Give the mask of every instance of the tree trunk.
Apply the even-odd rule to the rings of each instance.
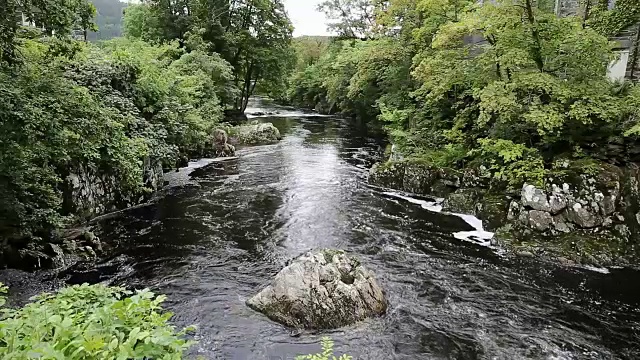
[[[639,50],[640,44],[640,25],[639,23],[637,30],[635,42],[633,46],[634,46],[631,65],[630,75],[630,79],[633,80],[636,67],[637,66],[640,49]]]
[[[253,62],[248,63],[248,64],[245,76],[243,90],[242,88],[241,106],[240,110],[244,113],[248,104],[248,99],[252,92],[251,88],[251,84],[253,69]]]
[[[586,22],[588,19],[590,14],[591,6],[591,0],[586,0],[586,2],[583,16],[582,23],[582,27],[585,28],[586,26]]]
[[[527,17],[531,27],[532,36],[534,41],[531,51],[533,59],[539,71],[542,72],[544,71],[544,64],[542,56],[541,43],[540,36],[535,19],[533,14],[533,10],[531,0],[525,0],[525,8]]]

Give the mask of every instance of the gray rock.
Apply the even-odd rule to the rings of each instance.
[[[532,185],[524,184],[521,195],[522,201],[523,206],[532,208],[534,210],[549,212],[551,211],[551,206],[549,202],[548,196],[544,190],[539,189]]]
[[[97,258],[97,255],[93,248],[91,246],[87,246],[83,248],[85,254],[88,259],[93,259]]]
[[[581,204],[576,202],[570,206],[567,210],[567,219],[576,224],[580,227],[586,229],[594,228],[602,224],[602,219],[592,212],[586,207]]]
[[[230,157],[235,156],[235,147],[228,143],[228,136],[225,130],[220,129],[216,129],[213,134],[213,139],[215,155],[217,157]]]
[[[480,196],[480,192],[476,189],[459,189],[453,193],[448,196],[445,200],[443,204],[443,210],[449,212],[477,215],[478,206]]]
[[[232,132],[231,141],[241,145],[265,145],[278,143],[282,138],[279,130],[271,123],[255,123],[257,124],[243,125],[235,127],[230,131]]]
[[[602,202],[600,207],[604,216],[609,216],[613,214],[616,210],[616,202],[617,198],[615,195],[611,195],[604,198]]]
[[[522,211],[522,209],[520,205],[517,201],[511,201],[509,205],[507,216],[507,220],[512,221],[514,221],[518,219]]]
[[[46,252],[50,255],[50,259],[51,263],[54,268],[61,268],[65,266],[65,256],[64,252],[60,246],[56,244],[49,243],[45,246]]]
[[[70,165],[68,174],[61,185],[63,197],[63,212],[72,214],[81,219],[89,219],[125,207],[144,201],[145,197],[140,197],[139,191],[124,191],[117,175],[96,166],[81,163]],[[159,161],[144,157],[142,167],[144,186],[152,192],[164,184],[162,165]]]
[[[381,288],[373,276],[357,259],[349,257],[343,251],[328,250],[307,253],[299,257],[279,272],[271,284],[246,302],[253,309],[263,313],[273,320],[292,327],[311,329],[329,329],[342,327],[373,316],[384,314],[387,308],[387,301]]]
[[[552,185],[551,195],[549,196],[549,200],[550,212],[555,215],[556,215],[563,211],[568,205],[568,200],[566,196],[561,188],[555,184]]]
[[[572,230],[572,225],[566,221],[564,215],[558,215],[553,218],[554,226],[554,230],[558,232],[565,233],[570,233]]]
[[[405,191],[417,194],[433,194],[433,186],[438,178],[437,172],[428,165],[426,164],[411,162],[407,162],[405,168],[405,172],[403,179],[402,190]]]
[[[373,166],[370,171],[368,180],[370,184],[383,187],[387,187],[400,190],[404,190],[404,177],[406,169],[406,163],[402,162],[388,162],[384,163],[378,163]]]
[[[550,213],[536,210],[531,210],[528,215],[528,221],[531,227],[541,232],[543,232],[552,229],[554,222],[553,218]]]

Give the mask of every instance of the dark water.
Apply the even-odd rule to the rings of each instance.
[[[68,283],[103,282],[140,288],[148,287],[168,295],[177,325],[199,325],[194,353],[209,359],[293,359],[296,354],[318,351],[318,339],[327,334],[335,340],[338,353],[346,352],[359,359],[640,359],[640,274],[630,270],[609,270],[609,274],[580,268],[566,268],[529,259],[508,258],[499,250],[454,238],[453,232],[472,230],[461,218],[430,212],[417,204],[390,196],[366,185],[367,170],[379,156],[382,142],[368,135],[364,127],[349,121],[327,117],[313,117],[281,109],[281,116],[261,118],[278,126],[286,138],[278,145],[240,149],[238,160],[212,164],[187,175],[192,169],[168,176],[172,185],[167,195],[148,207],[133,210],[101,224],[105,239],[119,239],[114,255],[94,268],[76,269],[63,276]],[[243,302],[269,282],[286,260],[306,250],[333,246],[358,255],[377,274],[392,304],[386,316],[335,331],[291,337],[289,330],[248,309]],[[274,111],[268,107],[251,111]]]

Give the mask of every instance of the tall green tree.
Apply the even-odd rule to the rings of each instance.
[[[285,76],[291,56],[290,49],[293,28],[281,0],[149,0],[142,5],[128,10],[125,19],[126,34],[154,41],[163,41],[178,40],[182,46],[186,46],[185,42],[189,34],[197,34],[203,41],[210,53],[218,53],[231,64],[234,70],[234,80],[240,91],[235,99],[226,105],[238,111],[245,111],[248,99],[253,93],[258,83],[262,81],[279,81]]]
[[[378,28],[376,19],[377,11],[386,6],[387,1],[383,0],[326,0],[318,5],[318,10],[325,13],[330,22],[328,28],[340,37],[347,38],[365,38],[372,37]]]

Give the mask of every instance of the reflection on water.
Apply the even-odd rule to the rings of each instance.
[[[65,274],[67,282],[102,281],[139,288],[148,287],[167,294],[178,325],[199,324],[195,354],[214,359],[292,359],[295,354],[317,351],[319,338],[328,334],[335,340],[337,350],[365,359],[640,359],[638,332],[640,328],[638,273],[628,270],[612,270],[610,274],[544,264],[533,259],[506,258],[496,249],[457,239],[455,234],[474,230],[467,219],[434,211],[366,185],[367,168],[379,158],[383,142],[367,135],[364,125],[330,117],[321,117],[253,102],[250,112],[281,112],[277,115],[260,117],[260,121],[272,121],[286,138],[278,145],[239,149],[237,160],[203,161],[171,176],[167,195],[148,207],[136,209],[102,223],[103,238],[121,241],[113,256],[99,264],[82,265]],[[357,255],[378,275],[392,304],[387,316],[335,331],[292,338],[289,330],[248,309],[243,302],[271,280],[286,260],[306,250],[321,247],[339,247]]]

